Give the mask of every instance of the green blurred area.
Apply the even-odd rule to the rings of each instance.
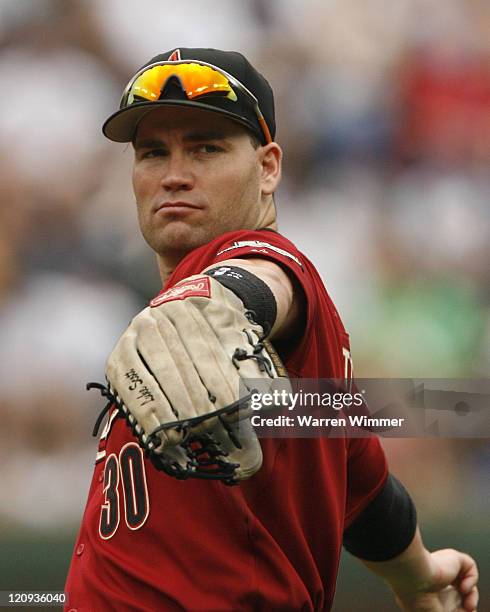
[[[76,535],[76,531],[71,532],[51,533],[45,532],[41,534],[24,531],[13,530],[1,533],[0,542],[0,591],[63,591],[65,581]],[[39,611],[61,609],[61,606],[30,607],[29,609]]]
[[[0,545],[0,590],[19,590],[62,591],[77,531],[39,535],[28,532],[14,531],[2,534]],[[490,582],[487,578],[490,574],[490,525],[486,522],[476,522],[469,516],[464,524],[459,521],[438,526],[429,524],[424,530],[424,538],[429,549],[434,549],[452,547],[467,551],[478,561],[480,572],[480,612],[490,611]],[[337,590],[333,612],[394,612],[398,609],[394,603],[388,587],[380,580],[372,575],[355,559],[345,552],[342,557]],[[46,608],[36,607],[35,610],[53,610],[53,607]]]

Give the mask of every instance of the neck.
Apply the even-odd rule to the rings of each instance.
[[[263,213],[259,219],[256,225],[256,229],[272,229],[277,231],[278,228],[275,204],[273,197],[269,197],[266,206],[263,207]]]
[[[165,255],[161,255],[157,254],[157,263],[160,276],[163,285],[173,272],[182,259],[185,257],[186,253],[177,253],[173,252],[171,253],[166,253]]]

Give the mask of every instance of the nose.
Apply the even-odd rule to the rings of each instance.
[[[170,153],[167,158],[163,175],[161,180],[161,184],[164,190],[169,192],[188,191],[192,189],[194,184],[194,178],[190,166],[189,161],[185,159],[184,155],[177,153]]]

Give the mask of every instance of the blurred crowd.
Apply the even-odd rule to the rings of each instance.
[[[100,124],[116,108],[126,80],[151,56],[177,46],[209,46],[243,51],[271,82],[276,95],[277,139],[285,151],[284,179],[277,197],[280,228],[317,266],[350,334],[356,374],[361,377],[486,378],[490,362],[490,304],[489,279],[490,229],[490,5],[487,0],[365,0],[218,0],[169,2],[157,0],[0,0],[0,79],[4,87],[0,128],[0,414],[0,490],[0,524],[42,528],[75,524],[80,518],[97,444],[89,435],[103,399],[84,390],[85,381],[103,379],[104,360],[128,322],[160,289],[153,255],[138,233],[130,179],[132,148],[104,141]],[[488,486],[489,453],[486,442],[440,441],[430,448],[425,441],[387,441],[394,466],[417,492],[437,481],[440,504],[471,496]],[[430,517],[439,507],[433,500],[421,509]],[[465,503],[454,507],[467,514]]]

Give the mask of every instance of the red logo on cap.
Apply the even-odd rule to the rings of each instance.
[[[169,61],[177,61],[181,60],[181,54],[180,49],[177,49],[173,51],[168,60]]]
[[[150,301],[150,307],[158,307],[164,303],[176,300],[183,300],[189,297],[202,297],[211,298],[210,280],[208,276],[202,278],[189,280],[181,283],[167,290]]]

